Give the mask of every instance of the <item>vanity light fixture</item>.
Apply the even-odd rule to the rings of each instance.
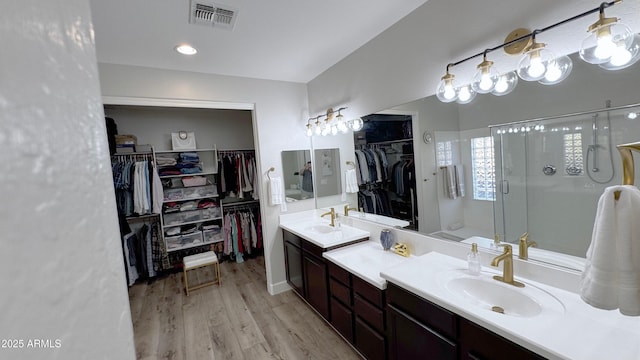
[[[492,94],[498,96],[502,96],[506,95],[510,93],[515,89],[518,82],[518,77],[515,71],[512,71],[499,76],[492,92]]]
[[[583,41],[579,52],[581,58],[585,61],[592,64],[602,64],[611,61],[618,64],[625,63],[630,60],[627,49],[628,47],[632,46],[634,36],[628,26],[618,23],[618,19],[614,17],[606,18],[604,12],[605,2],[599,8],[599,19],[588,27],[589,34]]]
[[[483,56],[483,61],[477,66],[477,70],[473,77],[471,85],[473,89],[478,93],[483,94],[490,93],[494,88],[498,79],[498,74],[497,70],[493,66],[493,61],[487,60],[486,54],[486,50]]]
[[[308,119],[307,122],[305,132],[307,136],[311,136],[315,135],[320,136],[336,135],[339,133],[347,134],[349,130],[358,131],[363,127],[363,123],[362,119],[358,118],[352,120],[346,121],[340,112],[348,108],[346,107],[342,107],[336,110],[330,108],[323,114]],[[337,114],[335,118],[333,114]]]
[[[640,35],[632,33],[629,27],[618,22],[618,18],[606,18],[603,10],[623,1],[614,0],[609,2],[602,2],[600,6],[543,28],[532,31],[520,28],[513,31],[508,35],[503,44],[490,48],[461,60],[447,64],[445,74],[437,85],[436,95],[439,100],[446,103],[455,101],[463,105],[472,101],[476,93],[491,93],[497,96],[502,96],[514,91],[519,77],[527,81],[536,81],[545,85],[555,85],[568,77],[573,67],[572,60],[567,56],[556,57],[544,44],[536,42],[536,36],[561,25],[577,20],[599,11],[600,19],[589,27],[590,35],[583,41],[580,51],[580,57],[584,60],[608,70],[617,70],[625,68],[640,60]],[[488,53],[501,49],[511,55],[525,54],[518,63],[517,71],[498,75],[491,61],[486,60]],[[455,81],[455,77],[450,71],[453,67],[483,55],[483,61],[479,64],[471,82],[471,91],[465,86],[458,87]]]
[[[197,49],[188,44],[178,44],[174,49],[179,53],[185,55],[194,55],[198,52]]]

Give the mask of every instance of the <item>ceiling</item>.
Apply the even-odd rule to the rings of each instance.
[[[228,30],[189,23],[190,0],[90,0],[96,40],[98,62],[207,73],[263,79],[307,83],[427,1],[425,0],[320,0],[215,0],[215,4],[231,6],[237,10],[237,18],[233,30]],[[198,49],[198,54],[191,56],[180,55],[173,49],[179,43],[188,43]],[[212,0],[201,0],[205,3]]]

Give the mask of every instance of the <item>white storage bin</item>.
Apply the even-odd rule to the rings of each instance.
[[[217,196],[217,190],[215,185],[205,185],[207,186],[190,187],[182,189],[183,190],[184,198],[187,199],[199,198],[208,197],[213,197]]]
[[[203,235],[201,231],[197,231],[191,234],[183,235],[181,237],[182,246],[186,246],[199,244],[203,242]]]
[[[167,250],[171,250],[180,248],[183,246],[182,243],[181,237],[182,236],[179,235],[175,236],[165,236],[166,246],[167,246]]]
[[[193,210],[189,211],[182,212],[179,214],[182,214],[183,222],[185,222],[198,221],[203,219],[202,212],[202,210]]]
[[[165,201],[174,200],[181,200],[184,198],[183,189],[181,188],[172,188],[168,189],[164,189],[164,199]]]
[[[186,221],[184,214],[186,213],[178,212],[173,212],[175,213],[170,213],[164,214],[164,225],[177,225]]]
[[[221,230],[223,229],[219,228],[216,228],[218,229],[203,230],[202,233],[203,231],[204,242],[219,242],[224,240],[223,234]]]
[[[212,208],[201,209],[202,213],[201,215],[203,219],[217,219],[222,217],[221,208],[219,207],[210,207]]]

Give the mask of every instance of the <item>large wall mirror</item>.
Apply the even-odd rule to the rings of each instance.
[[[310,150],[294,150],[290,151],[282,151],[282,158],[285,192],[285,196],[290,199],[301,200],[309,199],[314,197],[313,176],[311,154]]]
[[[613,108],[640,103],[640,93],[636,90],[640,79],[640,64],[618,71],[609,71],[585,63],[576,56],[571,56],[574,65],[572,74],[562,83],[550,86],[520,80],[514,92],[505,96],[479,95],[469,104],[441,103],[433,96],[394,107],[392,112],[414,114],[414,134],[419,232],[454,241],[491,241],[497,233],[503,241],[515,243],[527,231],[530,239],[537,242],[538,248],[530,251],[530,258],[580,270],[590,241],[598,199],[606,186],[621,184],[622,168],[616,145],[640,140],[640,106],[606,111],[607,105]],[[464,197],[450,195],[444,186],[448,171],[460,167],[465,191]],[[529,120],[514,126],[489,126]],[[640,167],[636,167],[636,179],[640,178]]]

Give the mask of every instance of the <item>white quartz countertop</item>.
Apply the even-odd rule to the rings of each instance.
[[[370,240],[323,253],[323,257],[364,280],[382,290],[386,289],[386,281],[380,276],[380,272],[384,269],[401,263],[411,258],[409,257],[404,257],[396,254],[391,251],[384,251],[379,242]]]
[[[330,221],[328,218],[321,218],[318,211],[314,210],[299,213],[280,215],[280,227],[297,235],[322,248],[329,248],[345,244],[370,237],[370,232],[344,225],[333,227],[329,227]]]
[[[381,270],[380,277],[441,306],[549,359],[601,360],[605,359],[628,360],[640,360],[640,317],[625,317],[618,312],[595,309],[583,302],[577,294],[568,291],[520,278],[516,275],[516,279],[524,282],[530,287],[549,294],[563,305],[547,308],[539,315],[531,317],[514,316],[502,314],[470,304],[469,300],[453,294],[442,285],[443,272],[462,271],[467,267],[466,261],[434,252],[430,252]],[[483,272],[499,273],[492,268],[483,267]]]

